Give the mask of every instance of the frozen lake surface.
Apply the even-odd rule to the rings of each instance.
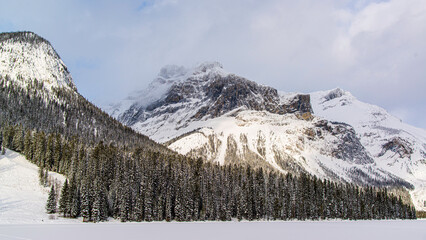
[[[221,239],[243,239],[247,240],[280,239],[303,239],[352,240],[382,239],[391,240],[395,239],[418,240],[426,240],[426,221],[420,220],[397,220],[393,221],[343,221],[295,222],[220,222],[164,223],[101,223],[95,224],[91,223],[59,224],[10,224],[0,225],[0,240],[19,240],[72,239],[117,239],[121,240],[138,239],[183,239],[187,240],[194,239],[200,240]]]

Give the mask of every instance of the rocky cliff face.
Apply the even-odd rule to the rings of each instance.
[[[258,85],[257,83],[248,80],[234,75],[229,75],[224,77],[217,77],[211,80],[207,80],[210,82],[202,89],[207,99],[213,104],[201,108],[193,117],[196,119],[201,119],[207,116],[212,117],[218,117],[236,108],[243,107],[249,110],[264,111],[277,114],[296,113],[302,114],[307,113],[312,113],[312,109],[310,104],[309,95],[297,95],[287,103],[281,103],[277,90],[270,87]],[[178,87],[175,89],[171,89],[175,92],[179,92],[180,88]]]
[[[238,108],[243,108],[248,110],[265,111],[272,113],[281,114],[294,113],[307,118],[311,117],[312,111],[309,95],[299,94],[294,96],[286,101],[282,101],[276,89],[267,86],[263,86],[233,74],[226,73],[219,63],[204,63],[193,69],[186,69],[182,67],[170,66],[163,68],[158,76],[150,86],[150,89],[155,88],[166,88],[157,99],[154,96],[147,101],[144,97],[131,97],[136,100],[128,108],[121,112],[117,110],[121,107],[119,106],[112,107],[109,111],[125,124],[132,126],[139,124],[145,121],[149,118],[160,116],[167,117],[181,110],[185,110],[187,113],[180,123],[187,123],[193,121],[218,117],[231,111]],[[146,95],[151,93],[141,91],[140,95]]]

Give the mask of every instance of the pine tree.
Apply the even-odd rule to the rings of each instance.
[[[45,172],[43,167],[39,167],[39,181],[40,185],[45,186],[46,186],[47,181],[46,183],[46,181]]]
[[[107,208],[104,193],[105,189],[103,187],[101,182],[97,179],[96,178],[94,185],[94,197],[93,204],[91,212],[92,220],[93,222],[97,222],[102,221],[107,219]]]
[[[91,221],[91,210],[90,193],[88,188],[89,187],[85,184],[82,185],[81,196],[81,216],[83,217],[83,221],[86,222]]]
[[[55,139],[54,146],[53,161],[52,165],[53,169],[53,171],[59,171],[59,167],[61,163],[63,153],[62,150],[62,142],[61,138],[59,134],[56,134]]]
[[[1,128],[0,130],[0,147],[1,155],[5,155],[5,150],[3,144],[3,132]]]
[[[46,147],[46,143],[45,136],[44,132],[39,132],[35,138],[35,144],[34,161],[37,165],[41,167],[45,167],[45,161]]]
[[[92,221],[96,223],[97,222],[101,221],[101,210],[100,212],[101,204],[101,200],[99,196],[100,195],[96,195],[94,199],[91,215],[92,217]]]
[[[1,125],[0,126],[0,148],[2,148],[3,144],[3,129]]]
[[[53,135],[51,134],[49,134],[46,147],[46,152],[45,157],[46,161],[47,169],[52,170],[53,170],[54,160],[54,144]]]
[[[32,160],[33,159],[32,142],[32,136],[30,131],[28,129],[25,134],[24,141],[24,150],[23,148],[24,154],[28,160]]]
[[[57,204],[56,193],[54,187],[54,185],[52,185],[51,190],[50,190],[46,206],[47,213],[51,214],[56,213],[56,208]]]
[[[15,135],[14,133],[13,141],[12,146],[13,144],[13,149],[18,152],[22,152],[24,149],[24,134],[23,130],[22,125],[18,125],[15,130]]]
[[[133,216],[133,220],[139,222],[143,220],[143,210],[144,212],[143,205],[143,200],[142,193],[141,195],[140,193],[136,195],[135,204],[134,212]]]
[[[81,203],[80,198],[81,200],[80,192],[77,186],[76,179],[75,175],[74,175],[71,180],[70,187],[69,186],[70,192],[70,202],[69,200],[70,207],[69,205],[70,213],[70,217],[76,218],[77,217],[80,215],[81,207]]]
[[[69,210],[70,191],[68,183],[68,180],[66,180],[63,186],[61,191],[61,195],[59,201],[59,212],[64,214],[62,215],[65,217],[69,216],[70,208]]]
[[[13,126],[9,126],[11,125],[4,127],[3,135],[3,139],[2,143],[4,147],[13,149],[13,148],[12,144],[14,135],[14,130]]]

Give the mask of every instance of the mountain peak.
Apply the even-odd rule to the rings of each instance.
[[[16,43],[17,42],[21,42],[19,43],[25,42],[34,44],[38,44],[45,43],[51,45],[50,42],[45,39],[39,35],[33,32],[27,31],[24,31],[20,32],[10,32],[0,33],[0,42],[2,42],[7,41]]]
[[[336,88],[331,90],[322,98],[324,98],[326,102],[327,101],[337,98],[339,98],[346,94],[346,93],[348,93],[340,88]]]
[[[166,79],[181,77],[185,75],[189,71],[185,67],[176,65],[167,65],[162,68],[161,68],[159,73],[158,76],[159,77]]]
[[[220,63],[216,61],[205,61],[207,62],[200,63],[195,69],[200,71],[205,72],[209,70],[218,69],[223,69],[223,65]]]
[[[38,35],[33,32],[27,31],[23,31],[21,32],[11,32],[1,33],[0,36],[0,42],[8,41],[13,42],[26,42],[39,44],[40,43],[46,43],[50,45],[50,43],[45,39]]]
[[[282,115],[289,113],[293,113],[305,119],[310,119],[312,111],[309,95],[296,94],[283,101],[277,90],[271,87],[261,85],[242,77],[226,72],[221,64],[217,62],[205,62],[189,69],[173,65],[164,66],[158,75],[146,90],[137,92],[131,97],[109,108],[108,112],[122,122],[137,129],[136,125],[145,124],[146,120],[158,117],[169,118],[169,122],[174,122],[177,128],[182,127],[190,122],[220,117],[234,110],[239,109],[262,111]]]
[[[35,80],[43,83],[44,87],[48,90],[52,90],[54,88],[64,88],[76,91],[76,88],[71,76],[66,66],[52,46],[47,40],[32,32],[11,32],[9,33],[0,33],[0,76],[7,78],[23,86],[27,86],[30,82]]]

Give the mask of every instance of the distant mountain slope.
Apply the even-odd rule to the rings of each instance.
[[[169,150],[144,136],[123,125],[92,104],[79,94],[65,65],[48,41],[31,32],[19,32],[15,33],[0,33],[0,44],[0,123],[21,124],[30,129],[38,129],[47,132],[58,132],[68,137],[77,136],[88,143],[102,141],[112,142],[119,145],[138,146],[165,152],[169,152]]]
[[[415,204],[418,209],[424,208],[424,201],[426,201],[426,130],[414,127],[404,123],[380,107],[362,102],[357,99],[348,92],[337,88],[329,91],[316,92],[311,94],[311,102],[316,115],[332,121],[344,122],[353,126],[362,144],[373,158],[379,167],[394,174],[399,177],[408,181],[415,185],[416,190],[411,192]]]
[[[355,129],[347,123],[333,121],[312,115],[316,111],[311,108],[310,94],[281,93],[271,87],[263,86],[225,71],[219,63],[204,63],[192,69],[174,66],[168,66],[162,69],[159,74],[146,91],[142,91],[120,103],[111,106],[108,111],[121,121],[136,130],[164,143],[177,152],[194,157],[201,157],[208,161],[218,162],[222,164],[244,164],[294,173],[306,172],[323,178],[366,185],[383,186],[403,186],[411,189],[412,185],[404,179],[381,167],[360,140]],[[154,98],[150,93],[156,93]]]

